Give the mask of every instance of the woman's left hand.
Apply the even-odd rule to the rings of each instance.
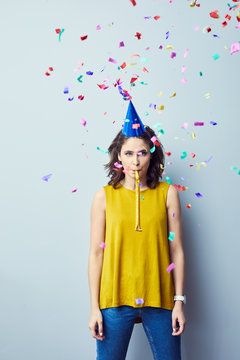
[[[183,333],[186,323],[183,307],[184,306],[182,302],[178,301],[176,301],[174,307],[172,311],[172,324],[173,330],[172,334],[173,336],[177,336]],[[178,322],[180,326],[178,329],[177,326],[177,322]]]

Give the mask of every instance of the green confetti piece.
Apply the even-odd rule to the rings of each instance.
[[[204,75],[202,74],[204,73],[200,72],[200,76]]]
[[[153,145],[153,146],[150,150],[150,151],[152,154],[155,150],[155,145]]]
[[[181,159],[184,159],[187,155],[187,153],[185,152],[183,152],[183,156],[182,154]]]
[[[171,184],[173,182],[171,180],[167,175],[166,178],[167,183]]]
[[[59,34],[59,43],[61,40],[61,36],[64,31],[64,30],[63,28]]]
[[[155,127],[161,126],[162,123],[157,123],[152,126]]]
[[[142,199],[143,201],[144,199],[144,198],[140,193],[140,195]]]
[[[173,241],[174,240],[175,234],[174,232],[170,232],[169,235],[168,239],[171,241]]]
[[[140,82],[140,84],[147,85],[148,85],[148,83]]]
[[[108,153],[108,150],[105,151],[100,149],[98,146],[97,149],[98,150],[104,153]]]
[[[145,112],[144,115],[148,116],[150,114],[147,112]]]
[[[82,80],[81,80],[83,76],[84,75],[80,75],[77,79],[78,81],[82,83]]]
[[[161,129],[159,130],[157,131],[163,134],[165,134],[165,133],[163,129]]]
[[[216,59],[220,58],[220,55],[216,53],[216,54],[213,55],[214,60],[218,60]]]
[[[144,62],[148,62],[150,60],[147,58],[141,58],[141,61]]]

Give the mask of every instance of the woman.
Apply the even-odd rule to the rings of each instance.
[[[164,159],[164,153],[161,145],[156,139],[154,131],[148,126],[144,127],[130,99],[127,115],[123,130],[118,133],[109,148],[110,160],[105,166],[111,179],[108,184],[97,191],[93,200],[91,212],[91,241],[89,259],[88,272],[91,301],[91,311],[89,325],[92,335],[97,340],[97,360],[121,360],[125,359],[134,324],[142,322],[146,334],[153,353],[154,359],[181,360],[181,349],[180,336],[183,332],[186,323],[183,306],[185,302],[184,289],[184,255],[181,236],[181,210],[177,188],[158,179],[162,178]],[[140,183],[140,200],[136,197],[139,190],[137,181],[138,175]],[[134,228],[135,218],[138,223]]]

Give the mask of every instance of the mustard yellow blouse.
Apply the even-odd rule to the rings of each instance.
[[[137,308],[146,306],[159,307],[172,310],[174,306],[174,286],[172,272],[168,273],[166,269],[170,264],[169,245],[167,223],[167,216],[166,201],[169,183],[160,181],[155,189],[148,188],[140,192],[140,215],[142,232],[135,231],[136,211],[136,195],[135,191],[126,188],[119,183],[116,190],[110,185],[104,186],[106,197],[106,221],[105,244],[102,271],[100,283],[99,305],[100,309],[115,307],[122,305],[128,305]],[[143,303],[138,304],[137,299],[143,299]]]

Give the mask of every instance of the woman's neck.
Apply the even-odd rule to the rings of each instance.
[[[126,178],[124,178],[124,179],[120,181],[121,185],[128,189],[135,191],[136,189],[136,179],[134,182],[134,179],[126,180]],[[141,183],[140,190],[144,190],[148,188],[146,181],[144,182],[140,180],[140,185]]]

